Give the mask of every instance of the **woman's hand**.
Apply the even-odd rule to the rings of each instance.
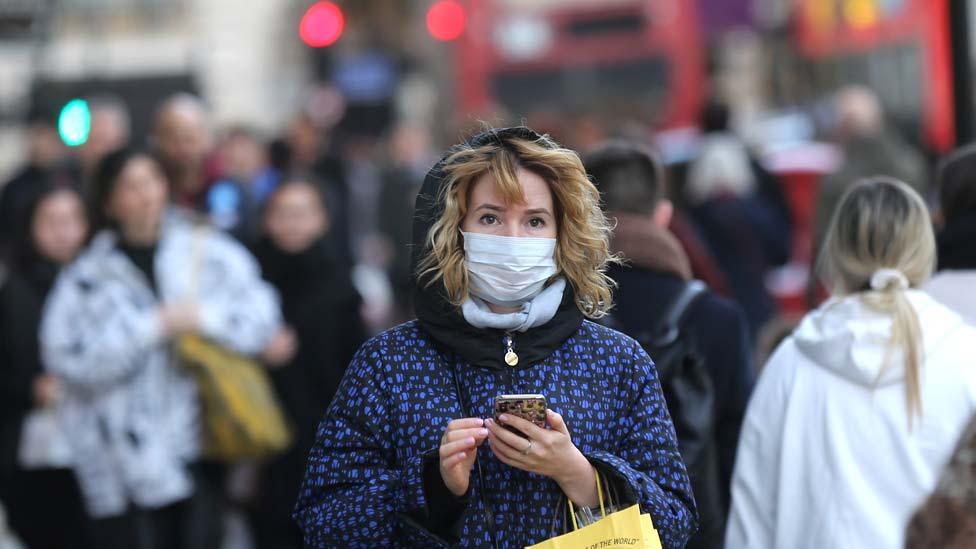
[[[284,366],[292,360],[297,352],[298,348],[298,340],[294,330],[290,327],[286,326],[279,329],[265,348],[261,355],[262,360],[271,368],[279,368]]]
[[[471,469],[477,456],[477,449],[489,435],[488,430],[484,428],[485,420],[478,418],[465,418],[451,421],[448,425],[441,440],[439,451],[440,465],[440,472],[445,484],[452,494],[459,497],[463,496],[468,490]]]
[[[503,463],[516,468],[544,475],[555,480],[566,495],[576,504],[591,507],[598,504],[594,468],[573,443],[567,427],[560,414],[547,409],[547,416],[551,429],[544,429],[522,418],[508,414],[500,415],[499,421],[522,432],[526,437],[514,433],[492,420],[485,420],[489,430],[489,442],[494,453]]]
[[[191,333],[199,331],[200,319],[199,308],[196,303],[188,301],[181,301],[162,306],[159,311],[159,317],[165,334],[170,337]]]
[[[33,385],[33,389],[34,403],[36,408],[46,408],[52,406],[58,399],[62,392],[62,386],[59,379],[50,374],[41,374],[34,378]]]

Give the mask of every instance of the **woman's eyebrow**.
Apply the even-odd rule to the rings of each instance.
[[[551,212],[546,208],[538,208],[534,209],[530,209],[523,212],[527,215],[534,215],[543,214],[547,215],[552,216]]]
[[[495,205],[490,203],[482,204],[475,209],[475,211],[484,209],[492,211],[500,212],[504,212],[505,208],[501,206]]]

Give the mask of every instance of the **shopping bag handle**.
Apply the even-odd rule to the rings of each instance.
[[[605,507],[602,488],[601,484],[600,475],[595,466],[593,469],[595,476],[601,514],[601,518],[607,515]],[[574,531],[579,530],[578,526],[574,505],[571,499],[567,497],[567,502],[569,509],[570,516],[572,521]]]

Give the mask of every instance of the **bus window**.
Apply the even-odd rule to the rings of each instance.
[[[540,0],[529,2],[506,0],[483,0],[471,3],[469,32],[456,42],[455,57],[459,79],[457,104],[463,113],[478,113],[500,106],[519,119],[540,112],[569,112],[580,115],[614,114],[665,128],[696,124],[705,86],[704,54],[694,2],[679,0],[607,0],[598,6],[575,0]]]

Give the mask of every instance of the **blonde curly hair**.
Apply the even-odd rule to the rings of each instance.
[[[586,317],[601,318],[612,308],[612,288],[615,284],[606,274],[608,264],[619,261],[609,250],[610,226],[600,207],[599,191],[588,178],[580,157],[574,151],[558,146],[546,136],[534,140],[502,135],[484,145],[462,144],[443,162],[444,182],[436,199],[444,208],[441,216],[433,225],[426,236],[425,253],[418,266],[418,280],[427,287],[442,279],[449,301],[458,306],[468,297],[468,275],[465,263],[463,239],[459,229],[467,212],[469,195],[474,182],[484,174],[490,174],[506,204],[524,203],[525,197],[517,176],[519,167],[532,172],[546,181],[553,196],[557,226],[557,242],[555,256],[558,271],[556,276],[565,276],[575,291],[577,305]]]

